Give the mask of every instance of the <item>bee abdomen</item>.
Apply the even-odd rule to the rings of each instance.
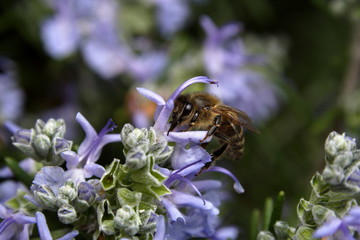
[[[232,138],[230,142],[230,147],[227,152],[229,156],[230,157],[235,160],[236,160],[240,159],[243,154],[244,150],[245,139],[243,134],[241,132],[240,134]]]

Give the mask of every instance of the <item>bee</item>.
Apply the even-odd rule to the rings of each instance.
[[[211,136],[218,138],[221,145],[218,149],[212,152],[212,161],[205,165],[198,174],[200,174],[204,169],[208,169],[224,153],[237,157],[239,159],[243,153],[245,140],[244,135],[244,127],[256,133],[260,133],[249,116],[244,112],[230,106],[223,104],[220,99],[213,95],[206,93],[192,93],[194,94],[181,95],[175,100],[170,122],[170,127],[167,134],[173,130],[182,131],[186,131],[194,128],[203,130],[207,130],[206,136],[200,141],[202,142],[207,138]],[[206,143],[201,145],[205,147]]]

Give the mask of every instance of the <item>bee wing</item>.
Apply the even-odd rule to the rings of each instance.
[[[239,124],[240,124],[251,131],[259,134],[260,132],[255,126],[253,122],[249,116],[244,112],[230,106],[224,105],[218,105],[214,107],[213,106],[212,111],[219,114],[225,114],[235,122],[239,122]]]

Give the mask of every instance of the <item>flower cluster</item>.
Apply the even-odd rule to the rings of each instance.
[[[356,143],[355,139],[349,137],[344,134],[340,134],[336,132],[331,132],[325,142],[325,159],[326,165],[322,174],[316,173],[311,181],[312,190],[311,195],[309,200],[301,199],[297,208],[297,214],[301,224],[296,228],[290,227],[286,222],[280,221],[276,222],[274,226],[274,233],[266,232],[259,233],[259,239],[273,239],[276,237],[288,238],[301,240],[326,237],[326,239],[340,240],[349,240],[358,239],[360,220],[360,211],[355,197],[360,191],[359,184],[360,150],[356,148]]]
[[[249,68],[250,65],[262,66],[268,63],[264,56],[253,55],[249,53],[242,39],[237,36],[242,30],[242,26],[237,23],[230,23],[218,28],[209,17],[205,16],[201,18],[200,23],[206,34],[203,50],[203,59],[205,68],[210,77],[218,80],[222,87],[211,91],[221,98],[227,104],[243,110],[252,118],[258,120],[265,120],[275,112],[278,106],[279,90],[272,81],[262,74],[254,71]]]
[[[17,178],[20,173],[32,178],[30,185],[27,181],[18,182],[4,182],[1,188],[16,184],[20,186],[18,191],[7,190],[7,194],[1,197],[0,208],[0,216],[3,220],[0,224],[0,239],[28,239],[33,236],[32,228],[35,223],[38,228],[38,233],[41,240],[49,240],[55,238],[66,240],[78,236],[85,239],[188,239],[199,237],[214,239],[236,239],[238,232],[237,228],[230,226],[225,227],[221,225],[220,206],[227,195],[223,190],[220,180],[197,180],[197,174],[212,157],[199,145],[207,131],[172,132],[167,136],[168,120],[174,106],[174,101],[183,90],[194,83],[203,83],[216,84],[217,82],[204,77],[195,77],[182,84],[166,101],[157,94],[147,89],[139,88],[140,93],[158,104],[154,127],[138,129],[129,124],[124,125],[120,134],[109,134],[117,126],[110,120],[98,134],[87,120],[80,113],[75,117],[86,133],[86,137],[75,152],[72,148],[72,141],[64,139],[65,123],[60,119],[50,119],[46,122],[39,119],[33,129],[21,129],[12,123],[7,126],[14,132],[13,144],[31,160],[30,165],[37,165],[31,171],[25,167],[12,165],[0,172],[10,172]],[[114,158],[110,165],[106,168],[96,163],[105,144],[120,141],[122,141],[124,157]],[[213,167],[203,172],[214,171],[223,173],[234,179],[234,190],[241,194],[244,190],[234,175],[226,169],[219,167]],[[59,221],[64,227],[60,229],[49,229],[46,218],[48,212],[55,212]],[[61,163],[66,163],[64,169]]]

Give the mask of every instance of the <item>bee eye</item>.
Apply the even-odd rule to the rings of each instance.
[[[186,104],[183,111],[183,115],[186,115],[190,114],[190,113],[192,109],[192,105],[189,103],[187,104]]]

